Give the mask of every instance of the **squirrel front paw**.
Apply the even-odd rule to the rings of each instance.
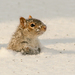
[[[40,53],[41,51],[41,49],[40,48],[36,49],[31,49],[27,47],[26,49],[22,49],[21,52],[23,55],[28,55],[26,54],[31,55],[36,55]]]

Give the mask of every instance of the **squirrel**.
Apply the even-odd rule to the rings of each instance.
[[[8,45],[7,49],[15,51],[20,52],[25,55],[26,54],[32,55],[35,54],[35,55],[40,53],[41,51],[40,43],[38,39],[39,36],[43,34],[46,30],[47,27],[46,26],[44,23],[37,19],[33,18],[32,17],[30,14],[28,19],[23,18],[25,17],[20,17],[20,23],[16,31],[13,35]]]

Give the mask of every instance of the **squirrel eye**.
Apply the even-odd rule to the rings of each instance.
[[[32,24],[31,23],[31,27],[34,27],[36,25]]]

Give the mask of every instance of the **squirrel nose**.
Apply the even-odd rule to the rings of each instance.
[[[43,27],[45,31],[47,27],[45,26],[43,26]]]
[[[45,31],[46,31],[47,28],[45,24],[43,27],[42,25],[42,30]]]

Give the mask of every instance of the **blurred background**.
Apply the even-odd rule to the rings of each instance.
[[[75,18],[75,0],[0,0],[0,22],[11,21],[17,20],[18,22],[19,17],[24,16],[22,17],[28,18],[29,15],[31,15],[36,18],[43,19],[41,18],[46,19],[51,19],[60,17]]]

